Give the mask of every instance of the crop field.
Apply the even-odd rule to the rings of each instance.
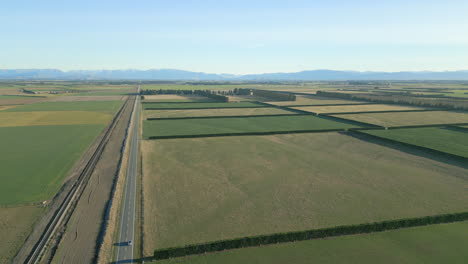
[[[108,96],[58,96],[47,98],[46,102],[64,102],[83,101],[114,101],[125,100],[126,96],[115,95],[112,95]]]
[[[231,116],[246,115],[244,116],[253,115],[269,115],[292,114],[296,113],[291,111],[270,107],[265,108],[242,108],[208,109],[198,109],[176,110],[148,110],[144,111],[144,118],[161,118],[184,117],[193,117],[216,116]]]
[[[4,96],[3,98],[0,98],[0,105],[16,105],[29,104],[37,102],[44,101],[45,99],[46,98],[38,97],[29,97],[19,96],[12,98],[14,96],[7,96],[9,97]]]
[[[468,221],[459,223],[445,224],[397,230],[379,233],[356,235],[275,245],[234,250],[197,256],[154,262],[154,264],[215,264],[219,263],[232,264],[242,263],[275,264],[291,263],[300,264],[309,264],[312,260],[317,263],[329,264],[340,263],[367,263],[372,264],[376,263],[391,264],[397,263],[426,264],[453,263],[465,263],[468,258],[468,252],[465,247],[468,242]]]
[[[156,140],[142,141],[145,209],[145,255],[150,255],[154,249],[253,235],[292,231],[430,215],[468,210],[468,181],[466,169],[395,150],[336,133],[307,134]]]
[[[58,191],[74,165],[112,118],[117,109],[122,105],[123,101],[93,101],[78,97],[79,101],[66,99],[65,96],[60,96],[65,99],[61,102],[38,102],[25,105],[11,105],[7,107],[3,106],[0,112],[0,165],[2,171],[0,175],[0,232],[2,239],[0,243],[0,263],[9,263],[33,228],[35,222],[45,211],[42,202],[50,200]],[[47,100],[56,97],[40,98]]]
[[[225,107],[232,108],[236,108],[241,107],[239,108],[250,107],[256,107],[263,106],[263,105],[252,102],[245,102],[225,103],[215,102],[212,102],[208,103],[179,103],[181,104],[175,103],[144,103],[143,105],[143,109],[146,109],[150,108],[155,109],[172,109],[176,108],[180,109],[201,108],[221,108]]]
[[[33,104],[17,106],[17,107],[6,110],[4,111],[17,112],[50,111],[90,111],[97,112],[114,113],[122,105],[123,101],[74,101],[70,102],[42,102]]]
[[[49,125],[68,125],[91,124],[104,124],[111,120],[113,115],[101,112],[79,111],[35,111],[33,112],[0,112],[0,127],[30,126]]]
[[[369,131],[365,131],[366,133],[377,136],[391,139],[406,143],[413,144],[419,146],[425,147],[444,152],[457,155],[468,158],[468,133],[461,132],[440,128],[411,128],[409,129],[381,130]]]
[[[387,127],[398,126],[421,125],[439,124],[462,123],[468,123],[468,113],[464,112],[435,111],[434,111],[428,112],[415,112],[393,113],[373,113],[349,114],[335,115],[338,117],[363,122]]]
[[[0,150],[0,166],[2,169],[0,191],[0,205],[9,205],[41,202],[50,198],[59,188],[67,173],[74,163],[91,143],[103,128],[104,124],[97,125],[28,126],[8,127],[4,127],[0,128],[0,138],[2,142],[2,147]]]
[[[144,121],[143,126],[143,134],[145,138],[152,136],[172,136],[195,135],[211,134],[234,133],[264,132],[281,131],[312,130],[343,129],[362,126],[337,122],[309,115],[299,115],[282,117],[281,116],[244,118],[245,117],[206,119],[194,119],[172,120],[158,120]]]
[[[40,206],[34,206],[30,206],[12,207],[13,208],[5,207],[0,207],[0,231],[1,235],[0,244],[0,263],[9,263],[23,243],[24,241],[31,231],[35,222],[45,209]]]
[[[298,95],[297,97],[296,95],[296,101],[292,101],[272,102],[268,102],[271,104],[283,106],[305,105],[315,105],[334,104],[349,104],[366,103],[364,102],[349,100],[344,100],[332,98],[313,96],[302,96]]]
[[[147,102],[209,102],[213,101],[212,99],[205,97],[193,95],[173,95],[163,94],[161,95],[145,95],[144,97],[144,101]]]
[[[291,108],[316,113],[329,113],[350,112],[355,112],[378,111],[388,111],[411,110],[420,110],[425,108],[392,105],[378,104],[372,104],[368,105],[354,105],[332,106],[318,106],[296,107]]]

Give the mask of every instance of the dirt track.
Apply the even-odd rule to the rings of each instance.
[[[53,259],[56,263],[93,263],[96,255],[96,248],[107,203],[110,197],[112,187],[118,168],[118,164],[120,157],[120,153],[131,113],[131,107],[128,107],[123,114],[122,118],[117,125],[108,144],[105,149],[92,175],[86,188],[83,193],[71,218]]]

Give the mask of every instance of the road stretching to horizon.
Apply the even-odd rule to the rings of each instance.
[[[115,259],[117,263],[132,263],[135,243],[135,227],[136,205],[136,191],[138,154],[139,118],[140,120],[139,101],[140,99],[138,95],[135,101],[133,114],[132,118],[133,122],[131,125],[131,137],[127,139],[130,140],[129,145],[130,150],[129,155],[124,194],[123,205],[121,210],[120,227],[120,232],[117,247],[117,254]],[[129,241],[133,241],[131,245],[128,244]],[[140,87],[138,87],[138,92],[140,91]]]

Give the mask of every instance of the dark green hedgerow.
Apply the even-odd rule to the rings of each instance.
[[[353,225],[349,225],[327,228],[294,232],[265,235],[217,241],[207,243],[190,245],[180,247],[161,249],[155,250],[153,259],[158,260],[212,252],[241,248],[281,243],[308,240],[336,236],[369,233],[405,228],[444,223],[448,223],[468,220],[468,212],[459,213],[404,219]]]

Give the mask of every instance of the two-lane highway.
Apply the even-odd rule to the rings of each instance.
[[[120,230],[117,248],[116,262],[119,263],[125,262],[126,263],[130,263],[134,256],[135,223],[136,211],[137,170],[138,160],[138,143],[139,131],[140,109],[140,96],[137,95],[135,102],[131,126],[130,128],[131,132],[129,140],[129,156],[126,177],[126,181],[123,199],[123,205],[121,209]],[[140,87],[138,87],[138,94],[140,90]]]

